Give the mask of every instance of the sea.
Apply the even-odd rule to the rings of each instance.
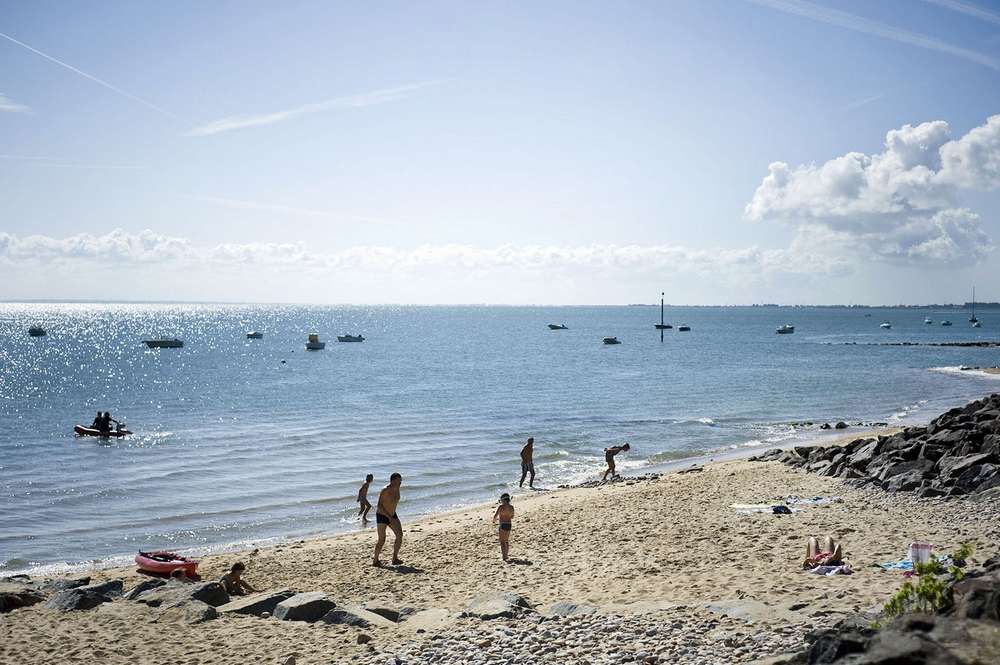
[[[366,473],[374,473],[371,501],[393,471],[403,474],[401,520],[494,499],[503,491],[520,492],[519,450],[529,436],[535,438],[536,485],[540,490],[600,478],[604,447],[628,441],[633,449],[619,456],[619,470],[633,475],[678,460],[779,446],[833,435],[819,426],[844,420],[857,432],[861,423],[913,424],[1000,388],[995,376],[959,367],[997,365],[1000,349],[896,344],[1000,339],[1000,311],[980,312],[982,328],[972,328],[961,310],[774,307],[666,307],[665,320],[675,328],[659,332],[660,306],[548,307],[476,306],[287,306],[281,305],[0,303],[0,576],[23,572],[39,574],[126,563],[140,550],[165,549],[200,554],[360,529],[355,497]],[[74,424],[89,425],[99,409],[126,423],[134,436],[108,440],[73,435]],[[182,338],[183,349],[148,349],[142,340],[160,336]],[[327,344],[322,351],[305,351],[307,334],[316,331]],[[337,343],[337,334],[362,334],[362,343]],[[48,335],[30,338],[26,329],[38,323]],[[781,324],[794,324],[794,335],[774,334]],[[621,345],[602,344],[605,336],[617,336]],[[250,330],[262,331],[263,339],[246,339]],[[548,330],[548,324],[566,324],[567,330]]]

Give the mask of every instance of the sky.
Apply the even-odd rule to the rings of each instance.
[[[0,0],[0,299],[95,299],[355,303],[611,304],[655,301],[661,291],[675,304],[886,304],[967,301],[975,284],[979,301],[1000,298],[1000,2],[961,0],[701,0],[662,2],[425,3],[110,1],[95,3]]]

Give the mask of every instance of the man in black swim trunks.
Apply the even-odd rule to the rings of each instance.
[[[379,494],[376,510],[377,531],[378,537],[374,553],[373,566],[381,567],[379,556],[386,540],[386,527],[390,528],[394,536],[392,565],[401,565],[402,561],[397,557],[401,547],[403,535],[400,521],[396,513],[396,509],[400,500],[401,474],[393,473],[390,477],[390,482]]]
[[[606,460],[608,467],[603,476],[602,481],[607,479],[607,478],[610,473],[613,479],[616,474],[616,470],[614,457],[620,452],[630,450],[629,443],[625,443],[621,446],[615,446],[604,449]]]

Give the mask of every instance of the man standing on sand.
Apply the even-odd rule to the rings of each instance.
[[[533,449],[534,439],[529,437],[526,444],[522,449],[520,453],[522,474],[519,485],[522,488],[526,477],[530,472],[529,487],[533,488],[533,483],[535,476],[535,471],[533,463]]]
[[[602,481],[606,480],[610,472],[613,480],[616,474],[616,470],[614,457],[620,452],[630,450],[630,445],[626,442],[621,446],[615,446],[604,449],[605,456],[608,467],[603,476]]]
[[[386,528],[389,527],[393,531],[394,539],[392,565],[401,565],[402,561],[398,557],[403,535],[400,521],[396,513],[396,509],[400,500],[401,474],[393,473],[390,477],[390,482],[379,494],[376,510],[377,532],[378,537],[374,553],[373,566],[381,567],[379,556],[386,540]]]

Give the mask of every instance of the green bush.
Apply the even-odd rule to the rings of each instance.
[[[914,564],[914,575],[917,579],[916,583],[909,579],[903,583],[902,587],[886,604],[883,609],[884,617],[891,618],[909,612],[934,613],[949,606],[952,601],[951,585],[965,577],[962,568],[974,550],[971,543],[964,543],[951,555],[952,565],[946,567],[935,558],[924,564]]]

